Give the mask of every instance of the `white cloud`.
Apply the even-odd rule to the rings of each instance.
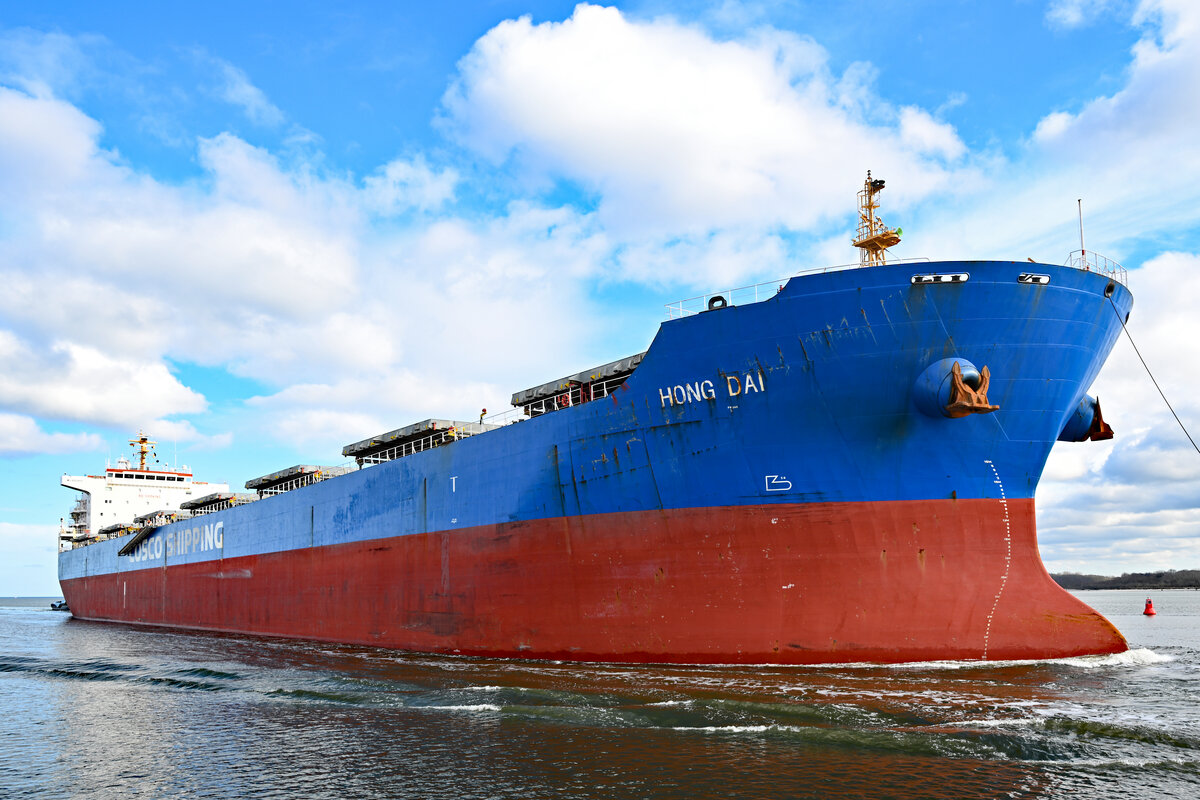
[[[355,271],[354,238],[359,214],[347,187],[336,180],[321,182],[302,172],[286,174],[269,154],[227,134],[201,141],[200,158],[212,178],[212,187],[170,187],[133,172],[96,145],[100,127],[63,101],[36,98],[0,88],[0,186],[5,214],[20,235],[7,237],[5,262],[18,267],[27,286],[42,281],[56,290],[42,295],[86,303],[82,309],[63,304],[31,303],[6,309],[37,327],[58,332],[99,316],[121,316],[97,331],[104,337],[119,338],[130,329],[130,315],[146,323],[190,295],[220,303],[221,316],[245,327],[260,310],[276,315],[309,317],[349,296]],[[138,288],[121,290],[131,302],[88,302],[91,292],[117,286]],[[211,315],[212,305],[189,310],[201,318]]]
[[[954,161],[966,154],[966,148],[951,125],[934,119],[927,111],[911,106],[900,109],[900,137],[902,142],[915,153],[926,154],[938,157],[946,161]]]
[[[389,216],[399,214],[410,209],[415,209],[425,212],[437,210],[452,199],[459,176],[456,170],[448,167],[437,173],[427,165],[422,156],[409,161],[397,159],[385,165],[373,175],[364,179],[364,201],[369,209],[381,215]]]
[[[304,168],[286,171],[271,155],[227,134],[200,141],[199,157],[212,179],[209,185],[168,186],[133,171],[97,146],[100,126],[64,102],[0,88],[0,208],[9,224],[0,242],[0,276],[8,287],[0,296],[0,314],[35,347],[65,341],[141,359],[156,359],[167,353],[180,360],[219,364],[242,352],[298,366],[307,342],[325,347],[326,338],[297,328],[319,328],[357,296],[358,238],[362,216],[353,187],[339,179],[319,180]],[[335,315],[332,333],[345,333]]]
[[[50,97],[39,97],[0,86],[0,180],[0,190],[14,197],[40,199],[53,187],[76,181],[87,174],[92,164],[108,157],[99,152],[96,142],[102,127],[69,103]]]
[[[1112,240],[1132,236],[1149,236],[1196,223],[1200,191],[1194,176],[1200,173],[1200,141],[1194,134],[1200,124],[1200,104],[1190,101],[1200,80],[1200,5],[1181,0],[1148,0],[1140,5],[1133,21],[1144,28],[1143,38],[1135,45],[1125,85],[1113,95],[1092,99],[1076,112],[1057,110],[1048,114],[1036,127],[1023,176],[1035,177],[1035,185],[1067,197],[1084,197],[1093,220],[1103,220],[1105,235]]]
[[[840,81],[830,73],[825,52],[808,38],[766,29],[739,40],[716,41],[703,31],[668,20],[633,22],[615,9],[580,4],[566,22],[533,25],[528,18],[501,23],[482,37],[460,63],[458,78],[444,97],[448,129],[462,142],[494,162],[512,157],[518,165],[577,181],[600,195],[599,214],[606,229],[620,237],[699,235],[716,228],[785,226],[806,230],[853,209],[855,187],[869,165],[886,172],[903,188],[896,195],[911,201],[944,186],[964,149],[951,128],[914,109],[901,114],[870,95],[868,69],[851,68]]]
[[[1095,19],[1121,4],[1119,0],[1053,0],[1048,5],[1045,16],[1048,23],[1053,27],[1068,29],[1083,27],[1095,21]]]
[[[276,126],[281,124],[285,119],[283,112],[268,100],[266,95],[258,88],[251,83],[247,75],[241,70],[226,62],[217,60],[222,82],[218,89],[219,96],[226,101],[241,108],[248,118],[257,125]]]
[[[1060,111],[1049,114],[1040,120],[1033,134],[1033,139],[1039,142],[1052,141],[1061,137],[1067,132],[1071,125],[1073,118],[1071,114]]]
[[[395,238],[388,253],[378,254],[396,271],[390,275],[375,269],[380,306],[385,309],[394,339],[404,343],[403,365],[420,373],[490,381],[502,376],[519,376],[546,363],[555,363],[602,337],[606,329],[588,318],[595,309],[584,294],[585,281],[597,274],[600,262],[609,256],[611,244],[590,219],[567,209],[516,203],[501,217],[478,221],[448,218]]]
[[[0,82],[14,85],[35,96],[48,96],[62,89],[79,85],[81,73],[85,73],[89,62],[86,50],[105,44],[101,38],[93,35],[71,36],[59,32],[43,33],[27,29],[0,31]]]
[[[85,451],[102,450],[105,442],[98,435],[85,433],[77,434],[55,433],[47,433],[40,428],[36,420],[28,416],[0,412],[0,457],[7,457],[37,454],[56,454]]]
[[[1200,21],[1200,6],[1185,0],[1144,0],[1134,19],[1143,27],[1143,36],[1134,47],[1127,81],[1119,91],[1110,96],[1096,98],[1085,104],[1078,113],[1052,112],[1039,128],[1036,138],[1038,144],[1057,153],[1084,150],[1083,154],[1092,155],[1099,149],[1120,146],[1133,147],[1134,155],[1168,143],[1185,144],[1190,156],[1197,150],[1192,133],[1200,116],[1200,107],[1183,99],[1193,96],[1195,82],[1200,73],[1200,36],[1196,36]],[[1177,154],[1163,154],[1175,159]]]
[[[219,366],[271,385],[369,378],[383,383],[398,375],[493,377],[543,367],[546,357],[564,361],[588,325],[581,283],[594,277],[612,248],[589,214],[516,202],[504,214],[473,219],[445,216],[416,225],[370,231],[368,213],[410,207],[430,211],[449,200],[458,177],[453,169],[433,169],[422,158],[388,164],[358,189],[351,178],[321,175],[307,163],[290,164],[227,133],[200,141],[197,152],[207,180],[174,187],[135,171],[98,145],[103,129],[68,103],[0,88],[0,128],[0,217],[19,221],[0,238],[0,318],[0,361],[0,409],[105,425],[178,427],[171,437],[219,446],[223,442],[167,416],[203,413],[204,399],[174,378],[163,359]],[[416,392],[399,405],[384,406],[384,427],[399,425],[390,412],[443,413]]]
[[[0,406],[45,418],[137,427],[162,415],[194,413],[205,410],[204,398],[181,384],[163,364],[115,357],[86,346],[62,342],[52,345],[48,352],[37,352],[11,334],[0,330]]]

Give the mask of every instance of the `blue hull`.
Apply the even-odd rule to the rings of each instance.
[[[987,501],[1006,531],[1016,525],[1009,503],[1029,501],[1026,525],[1038,571],[1031,502],[1049,451],[1106,359],[1133,301],[1126,288],[1101,274],[1057,266],[1007,262],[951,262],[848,270],[795,277],[765,302],[717,309],[664,323],[637,369],[611,396],[563,409],[250,504],[160,528],[129,556],[117,556],[120,539],[61,553],[59,578],[76,616],[349,640],[360,638],[297,632],[282,625],[212,624],[153,611],[172,590],[172,569],[408,538],[490,542],[527,524],[621,525],[620,520],[669,520],[672,514],[711,508],[750,527],[735,509],[879,508],[887,504]],[[953,419],[921,410],[919,378],[932,364],[954,358],[991,370],[988,397],[998,411]],[[134,612],[110,596],[91,604],[87,585],[134,573],[149,596]],[[388,646],[464,651],[453,637],[434,643],[400,637],[377,639]],[[269,604],[288,592],[250,580],[242,588]],[[913,284],[914,274],[969,274],[964,282]],[[1031,268],[1051,278],[1045,286],[1017,282]],[[570,646],[546,645],[530,655],[569,654]],[[709,660],[742,660],[717,643]],[[849,558],[879,560],[850,542]],[[525,652],[502,644],[469,652]],[[616,644],[612,652],[589,652],[589,657],[623,659]],[[1011,541],[995,558],[1014,560]],[[539,549],[520,558],[555,560]],[[646,660],[673,660],[668,648]],[[475,614],[503,614],[492,604]],[[521,580],[541,574],[533,564]]]

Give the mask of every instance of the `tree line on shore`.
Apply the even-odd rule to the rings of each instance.
[[[1125,573],[1117,577],[1071,573],[1052,574],[1051,577],[1063,588],[1071,590],[1104,589],[1151,589],[1200,588],[1200,570],[1168,570],[1148,573]]]

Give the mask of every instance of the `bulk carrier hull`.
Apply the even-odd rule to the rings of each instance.
[[[815,663],[1047,658],[1123,651],[1127,643],[1109,622],[1051,581],[1038,554],[1033,495],[1047,456],[1109,353],[1133,300],[1125,287],[1107,275],[1072,268],[1009,262],[947,262],[891,265],[794,277],[766,301],[720,308],[664,323],[637,369],[609,397],[575,405],[262,500],[158,528],[124,556],[120,538],[60,553],[60,581],[73,614],[80,618],[322,640],[465,655],[635,662],[730,663]],[[929,404],[945,384],[937,370],[952,362],[988,368],[987,399],[999,409],[953,419]]]

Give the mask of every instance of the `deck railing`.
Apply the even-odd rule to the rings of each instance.
[[[1077,250],[1070,254],[1065,265],[1077,269],[1099,273],[1107,276],[1123,285],[1128,286],[1127,279],[1127,271],[1122,265],[1095,252],[1086,250]]]
[[[424,437],[408,441],[380,451],[354,459],[359,465],[377,464],[403,457],[444,445],[476,434],[454,428],[436,430]]]
[[[284,493],[345,474],[350,471],[350,467],[343,465],[339,465],[320,470],[300,474],[279,483],[273,484],[256,490],[261,498]]]
[[[515,418],[534,417],[557,410],[609,397],[629,376],[625,375],[615,378],[566,387],[550,396],[500,414],[496,417],[519,421]]]

